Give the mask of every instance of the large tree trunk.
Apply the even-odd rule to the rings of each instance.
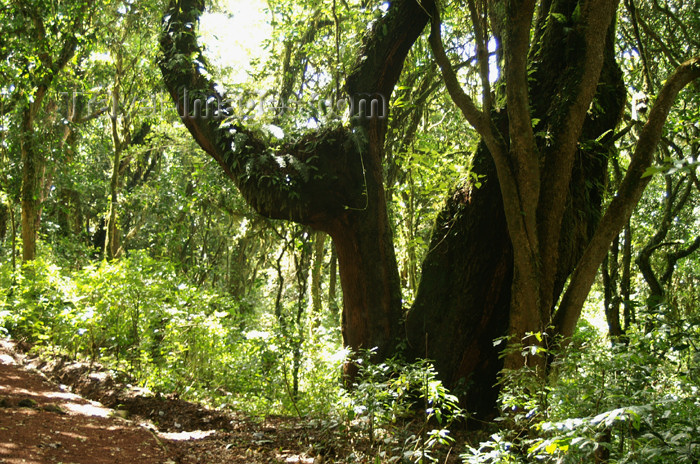
[[[336,247],[343,291],[343,334],[345,345],[354,350],[377,348],[378,360],[394,353],[399,337],[401,299],[398,272],[386,207],[382,173],[383,147],[386,128],[386,106],[401,72],[406,55],[425,27],[432,3],[407,0],[392,3],[386,14],[372,26],[346,83],[346,89],[351,105],[351,127],[337,127],[311,132],[300,139],[273,148],[254,130],[237,121],[222,122],[221,116],[227,116],[225,108],[218,114],[197,112],[195,101],[220,102],[225,100],[208,77],[199,71],[207,64],[197,43],[194,25],[204,8],[202,0],[171,0],[160,42],[164,57],[160,64],[166,85],[177,106],[184,123],[202,148],[217,161],[251,206],[265,217],[290,220],[330,233]],[[371,99],[376,99],[380,104],[373,116]],[[363,112],[362,99],[366,105]]]
[[[389,224],[382,178],[381,153],[382,141],[371,140],[378,135],[370,133],[369,138],[368,155],[364,159],[366,192],[366,202],[358,208],[349,211],[335,220],[327,230],[333,238],[338,257],[341,285],[343,292],[342,334],[345,345],[355,350],[364,350],[376,348],[377,359],[384,359],[394,353],[400,334],[401,302],[400,283],[390,224]],[[348,363],[346,372],[352,379],[355,366]]]
[[[498,355],[506,343],[495,345],[493,340],[511,334],[518,343],[526,331],[544,331],[568,277],[576,265],[592,235],[600,215],[602,193],[606,178],[608,147],[596,139],[616,126],[624,101],[625,92],[620,72],[614,60],[612,40],[607,40],[594,110],[585,119],[571,166],[564,210],[554,244],[541,239],[533,245],[540,255],[537,259],[540,274],[546,256],[554,267],[536,283],[543,295],[536,299],[538,307],[523,308],[524,300],[531,292],[520,292],[533,276],[522,275],[516,280],[512,234],[507,221],[499,178],[503,174],[494,166],[493,155],[483,142],[477,151],[473,171],[487,176],[479,190],[468,184],[454,192],[438,219],[426,260],[417,297],[406,319],[411,356],[432,358],[441,377],[452,389],[464,383],[466,387],[460,394],[469,411],[485,416],[494,411],[498,390],[495,385],[503,362]],[[575,50],[581,44],[574,41],[563,42],[561,35],[566,33],[560,25],[550,21],[535,44],[539,51],[530,53],[532,78],[529,84],[532,118],[539,120],[536,130],[556,131],[565,124],[567,101],[561,92],[577,90],[575,86],[567,86],[568,80],[575,79],[578,73],[570,67],[578,65]],[[512,111],[502,110],[492,119],[505,140],[518,139],[511,134],[518,126],[507,120]],[[547,167],[560,153],[558,147],[536,137],[535,141]],[[539,215],[536,227],[541,233],[545,225],[541,220],[548,212]],[[551,109],[558,101],[563,107],[558,112]],[[561,43],[569,43],[573,49],[567,50]],[[542,180],[547,180],[551,174],[545,172]],[[552,199],[540,199],[545,206]],[[607,38],[612,38],[612,26]],[[522,359],[518,353],[511,357]]]
[[[493,343],[495,338],[505,335],[509,320],[510,291],[513,269],[511,244],[507,231],[500,190],[495,173],[495,168],[486,148],[482,145],[477,151],[473,168],[477,173],[487,175],[479,189],[469,184],[453,192],[437,219],[430,244],[430,250],[424,262],[416,300],[407,317],[407,333],[410,351],[414,356],[432,359],[442,380],[462,397],[468,410],[485,417],[496,402],[497,392],[493,387],[503,364]]]

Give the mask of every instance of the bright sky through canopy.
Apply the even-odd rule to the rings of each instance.
[[[266,2],[258,0],[221,0],[221,12],[207,13],[201,16],[200,33],[207,50],[206,54],[213,64],[218,67],[232,67],[229,84],[240,84],[248,79],[248,71],[252,70],[250,63],[252,59],[259,58],[262,62],[266,57],[266,52],[263,48],[263,41],[271,36],[271,27],[267,22],[267,18],[264,10]]]

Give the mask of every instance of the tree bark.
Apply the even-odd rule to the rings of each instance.
[[[499,356],[500,349],[494,346],[494,339],[505,336],[509,321],[510,290],[513,273],[512,250],[503,210],[500,190],[495,173],[495,168],[486,147],[482,144],[476,153],[473,170],[486,176],[480,188],[468,184],[451,194],[434,227],[428,253],[424,261],[416,299],[407,316],[406,329],[410,353],[417,358],[432,359],[441,379],[462,398],[467,409],[482,417],[488,416],[493,410],[498,393],[494,386],[503,364]]]
[[[357,61],[345,84],[352,112],[350,127],[333,127],[310,133],[298,141],[271,146],[256,132],[236,121],[223,121],[228,116],[224,97],[218,93],[213,83],[199,70],[207,65],[196,40],[195,28],[205,2],[197,0],[172,0],[165,16],[165,28],[161,38],[161,47],[164,57],[160,64],[166,86],[174,100],[184,123],[201,147],[214,158],[239,189],[248,203],[265,217],[290,220],[330,233],[337,251],[344,304],[343,315],[343,336],[346,346],[354,350],[376,348],[380,359],[393,353],[400,334],[401,299],[398,273],[387,212],[382,169],[384,140],[386,129],[386,106],[378,108],[379,114],[370,114],[372,98],[381,104],[387,103],[400,74],[405,57],[427,22],[426,4],[408,0],[393,3],[368,34]]]
[[[9,216],[9,207],[4,203],[0,203],[0,244],[4,243],[6,235]]]
[[[311,274],[311,286],[312,308],[313,328],[316,328],[320,322],[323,304],[322,305],[321,288],[323,263],[326,238],[326,234],[322,232],[316,232],[313,237],[314,254],[313,255],[313,262]]]
[[[603,134],[615,128],[624,102],[625,89],[614,58],[613,27],[605,35],[593,30],[613,16],[614,7],[606,3],[603,18],[594,18],[594,2],[584,8],[583,23],[566,25],[552,19],[551,10],[572,19],[577,3],[564,0],[550,4],[550,10],[539,16],[537,33],[528,52],[528,36],[533,8],[518,9],[514,3],[505,24],[507,65],[506,84],[508,107],[486,114],[463,92],[442,50],[438,28],[434,23],[431,44],[446,81],[448,91],[469,122],[481,133],[483,142],[476,154],[474,172],[486,175],[487,181],[480,189],[464,188],[453,194],[436,225],[415,304],[408,313],[407,326],[412,356],[434,359],[439,373],[450,388],[466,381],[465,405],[482,417],[493,411],[498,392],[494,385],[503,362],[498,356],[505,344],[494,346],[494,339],[510,335],[515,343],[529,344],[528,333],[545,331],[559,295],[594,231],[600,212],[608,151]],[[525,364],[541,367],[544,357],[524,356],[517,350],[508,355],[505,367],[516,368]],[[461,194],[463,208],[454,207]]]
[[[120,233],[117,221],[119,178],[122,156],[123,144],[119,134],[119,116],[121,73],[121,55],[117,53],[116,72],[116,79],[112,93],[112,114],[110,115],[111,123],[111,131],[113,147],[113,160],[112,170],[109,187],[109,205],[106,222],[106,235],[104,249],[104,258],[108,260],[112,260],[117,257],[118,251],[120,247]]]
[[[623,303],[623,309],[624,331],[628,330],[635,318],[635,311],[634,306],[631,301],[631,273],[632,251],[632,232],[630,220],[628,220],[624,228],[623,254],[622,267],[623,265],[622,278],[620,288],[621,296]]]
[[[331,254],[329,267],[330,269],[329,286],[328,297],[330,309],[332,313],[336,315],[338,314],[337,293],[337,253],[333,244],[331,247]]]
[[[624,334],[620,320],[620,308],[621,298],[618,292],[618,285],[620,277],[619,266],[619,247],[620,235],[613,242],[611,249],[603,262],[602,270],[602,274],[604,293],[604,303],[606,320],[608,325],[608,332],[611,339],[616,340],[620,339]]]
[[[685,62],[669,76],[650,111],[648,119],[642,130],[626,174],[618,191],[602,217],[601,221],[571,277],[570,283],[563,297],[553,321],[556,332],[567,338],[572,335],[586,298],[594,281],[597,270],[602,262],[610,244],[631,216],[633,211],[650,179],[645,173],[651,163],[667,117],[678,93],[693,80],[700,78],[700,56]]]
[[[23,111],[20,140],[22,165],[21,210],[21,225],[23,250],[22,259],[24,263],[34,260],[36,255],[36,244],[40,218],[41,204],[41,194],[43,190],[42,178],[46,160],[36,145],[34,130],[34,120],[47,90],[47,87],[40,87],[35,94],[35,101],[28,104]]]

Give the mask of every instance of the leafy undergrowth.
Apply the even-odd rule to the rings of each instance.
[[[452,448],[461,446],[448,431],[454,420],[463,416],[456,399],[440,383],[431,364],[421,361],[411,365],[396,359],[379,365],[371,362],[372,352],[360,354],[361,373],[353,390],[342,389],[341,368],[348,355],[340,345],[337,324],[333,321],[317,321],[312,333],[300,332],[293,319],[273,317],[275,312],[263,307],[255,314],[246,313],[233,300],[197,288],[178,275],[168,261],[155,260],[144,253],[133,253],[130,257],[109,263],[96,263],[74,271],[39,258],[16,273],[5,272],[0,297],[0,323],[10,335],[33,345],[60,383],[70,383],[87,396],[138,415],[170,433],[185,430],[221,430],[230,434],[227,423],[244,417],[246,423],[266,424],[274,417],[281,430],[292,430],[296,441],[313,453],[332,454],[335,462],[444,462],[448,454],[454,461],[459,453]],[[196,412],[186,400],[206,405],[206,412]],[[285,446],[267,438],[248,442]],[[128,383],[138,388],[125,390],[116,386]]]
[[[157,394],[120,382],[115,372],[95,363],[88,363],[72,360],[65,356],[54,356],[25,342],[16,344],[16,349],[23,353],[23,364],[30,369],[40,371],[58,384],[66,386],[83,397],[100,402],[106,406],[115,409],[115,414],[141,424],[158,433],[170,455],[178,464],[201,463],[211,464],[241,462],[252,464],[260,462],[345,463],[423,462],[438,461],[448,463],[459,462],[458,455],[446,447],[419,455],[416,449],[407,449],[421,434],[425,435],[424,424],[406,419],[395,422],[395,430],[389,430],[379,422],[380,415],[385,413],[377,402],[375,411],[377,423],[369,438],[367,426],[359,413],[353,421],[325,420],[302,417],[271,415],[263,419],[224,409],[212,409],[200,404],[179,399],[176,394]],[[407,439],[401,450],[397,449],[394,435],[400,428]]]
[[[670,304],[661,304],[647,312],[639,311],[639,324],[614,344],[583,322],[565,353],[549,353],[556,361],[545,379],[525,369],[506,373],[501,379],[500,417],[477,432],[464,432],[465,415],[454,396],[443,387],[429,361],[407,363],[398,359],[373,364],[371,352],[357,354],[360,374],[352,390],[342,388],[341,367],[349,355],[340,348],[337,320],[310,320],[298,325],[294,318],[276,317],[273,308],[262,307],[249,314],[229,299],[199,289],[177,275],[172,264],[152,259],[146,253],[135,253],[116,262],[94,264],[72,271],[39,259],[15,274],[0,265],[0,329],[33,346],[34,363],[88,397],[99,400],[176,437],[199,437],[194,441],[173,441],[181,462],[303,462],[323,459],[339,463],[414,463],[447,462],[486,463],[529,462],[692,463],[700,460],[700,358],[697,341],[700,337],[700,320],[693,312],[680,316]]]
[[[582,323],[565,353],[557,357],[546,379],[526,369],[504,372],[500,399],[501,413],[489,438],[469,448],[463,456],[465,463],[524,463],[537,462],[557,464],[598,462],[625,464],[697,463],[700,459],[700,353],[696,346],[700,330],[700,318],[690,317],[680,320],[668,315],[669,307],[658,306],[653,314],[641,314],[647,321],[645,330],[630,330],[624,338],[612,344],[604,339],[589,325]]]

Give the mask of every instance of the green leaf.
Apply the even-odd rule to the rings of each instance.
[[[560,13],[551,13],[551,16],[558,22],[562,24],[565,24],[567,21],[567,19],[565,15]]]

